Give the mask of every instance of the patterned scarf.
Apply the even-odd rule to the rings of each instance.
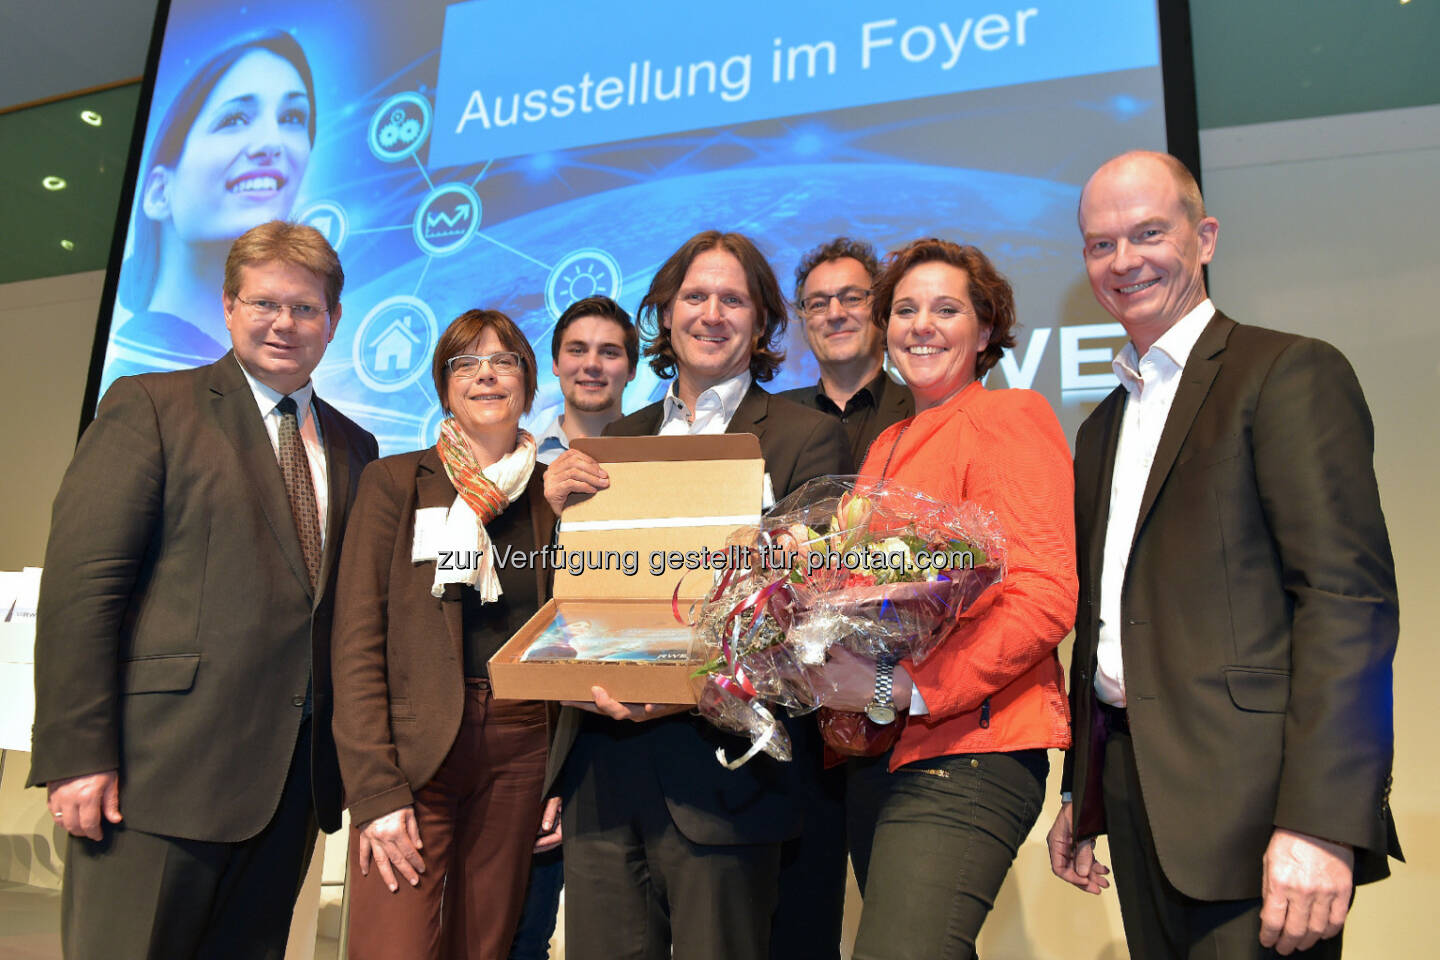
[[[450,509],[445,524],[448,533],[474,542],[482,562],[468,570],[441,571],[438,564],[432,594],[441,596],[445,582],[462,582],[473,586],[481,595],[482,602],[492,602],[500,597],[501,589],[495,572],[493,544],[485,527],[526,491],[536,460],[536,441],[526,430],[518,430],[515,449],[488,467],[480,467],[454,417],[443,420],[436,448],[450,481],[457,491],[457,499]]]

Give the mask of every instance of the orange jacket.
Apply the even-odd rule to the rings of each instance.
[[[946,402],[888,428],[872,443],[860,474],[895,480],[946,502],[972,501],[997,514],[1008,547],[1005,578],[976,607],[922,664],[903,661],[930,713],[911,717],[892,754],[891,769],[916,760],[959,753],[1010,751],[1031,748],[1067,748],[1070,744],[1069,712],[1057,647],[1073,626],[1077,603],[1072,460],[1058,420],[1045,399],[1034,391],[1015,389],[989,391],[977,380]]]

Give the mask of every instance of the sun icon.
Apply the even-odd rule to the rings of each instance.
[[[621,286],[621,274],[617,263],[608,253],[594,248],[575,250],[562,259],[552,270],[546,285],[546,299],[553,316],[557,317],[574,302],[592,296],[606,296],[618,300]]]
[[[571,303],[587,297],[599,295],[610,295],[609,278],[603,271],[600,265],[593,261],[585,261],[574,265],[560,278],[563,294]]]

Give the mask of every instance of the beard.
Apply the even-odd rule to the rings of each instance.
[[[616,398],[596,399],[592,400],[584,397],[565,397],[566,403],[577,412],[588,413],[599,413],[610,409],[619,407],[620,399]]]

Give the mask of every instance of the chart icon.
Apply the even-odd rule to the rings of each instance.
[[[418,247],[430,256],[446,256],[456,253],[469,243],[478,228],[482,211],[480,199],[469,185],[457,182],[438,186],[425,197],[417,210],[413,226],[413,236]]]

